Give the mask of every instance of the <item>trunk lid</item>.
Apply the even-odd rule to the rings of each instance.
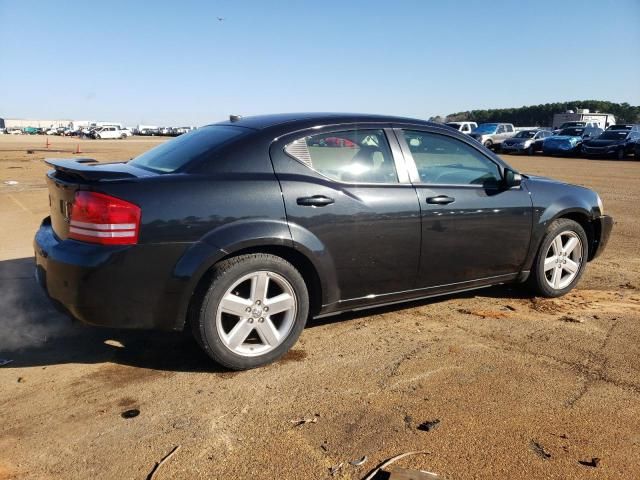
[[[49,198],[52,226],[55,233],[60,239],[64,240],[68,238],[71,212],[76,192],[80,190],[99,190],[108,183],[118,181],[135,181],[136,179],[158,175],[125,163],[100,163],[92,159],[83,158],[81,159],[45,159],[45,163],[53,167],[47,174],[47,184],[49,191]]]

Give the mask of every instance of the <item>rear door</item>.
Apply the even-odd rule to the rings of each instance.
[[[368,303],[385,294],[412,289],[415,284],[418,270],[421,232],[420,209],[415,190],[411,184],[393,130],[375,125],[353,125],[304,131],[281,138],[272,144],[271,155],[275,171],[281,185],[288,220],[294,241],[307,245],[315,242],[315,254],[324,261],[331,263],[336,274],[336,300]]]
[[[426,288],[484,280],[491,284],[491,279],[513,275],[520,271],[528,251],[532,226],[532,204],[528,193],[523,186],[506,189],[502,186],[502,168],[471,141],[465,141],[450,135],[443,129],[413,128],[396,129],[405,158],[411,166],[410,173],[419,197],[422,222],[421,260],[417,287]]]

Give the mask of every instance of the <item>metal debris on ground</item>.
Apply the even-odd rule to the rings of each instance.
[[[160,467],[170,459],[181,447],[181,445],[178,445],[172,449],[169,453],[158,462],[156,462],[156,463],[150,472],[147,477],[147,480],[153,480]]]
[[[297,419],[290,420],[292,424],[293,423],[295,427],[300,426],[309,423],[317,423],[318,418],[320,414],[315,414],[315,416],[313,417],[304,417]]]
[[[130,409],[121,413],[121,417],[127,419],[135,418],[136,417],[140,414],[140,410],[138,409]]]
[[[11,359],[0,359],[0,366],[3,366],[11,363],[14,361]]]
[[[374,479],[379,472],[383,469],[399,460],[408,456],[421,454],[424,455],[430,455],[432,452],[424,451],[411,451],[413,452],[408,452],[397,455],[385,461],[373,470],[369,474],[364,480],[370,480]]]
[[[561,316],[560,320],[569,323],[584,323],[584,319],[577,318],[572,316],[567,315],[562,317]]]
[[[440,423],[440,419],[434,419],[436,420],[427,421],[420,424],[417,428],[418,430],[428,432],[433,430],[438,427]]]
[[[8,180],[3,182],[5,185],[9,185],[14,186],[12,185],[17,185],[20,183],[17,181],[12,180]]]
[[[600,459],[596,457],[593,457],[590,461],[586,460],[579,460],[578,463],[584,466],[594,468],[598,467],[599,463],[600,463]]]
[[[343,467],[344,466],[344,462],[342,462],[332,467],[330,467],[329,471],[331,476],[333,476],[337,474]]]
[[[350,465],[355,466],[360,466],[364,464],[368,459],[368,457],[366,455],[362,457],[362,458],[350,461],[349,462]]]
[[[442,478],[438,474],[422,470],[417,470],[401,468],[396,468],[390,472],[389,480],[433,480]]]
[[[531,449],[543,459],[548,459],[552,457],[551,453],[547,452],[543,446],[537,442],[533,440],[531,442]]]

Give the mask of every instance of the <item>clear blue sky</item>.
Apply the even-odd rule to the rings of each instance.
[[[121,121],[131,125],[142,123],[161,125],[201,124],[222,119],[230,113],[249,114],[294,111],[345,111],[396,114],[423,118],[476,108],[509,107],[576,99],[601,99],[640,105],[640,0],[486,1],[279,1],[220,0],[216,1],[36,1],[0,0],[0,118],[62,118]]]

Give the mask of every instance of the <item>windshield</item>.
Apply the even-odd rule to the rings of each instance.
[[[533,138],[537,132],[535,131],[525,130],[527,131],[521,131],[516,134],[514,138],[527,138],[525,139]]]
[[[573,136],[577,137],[582,136],[585,130],[584,128],[566,128],[559,132],[559,135],[566,136]]]
[[[628,131],[622,130],[617,130],[615,131],[607,131],[602,134],[598,137],[599,139],[612,140],[622,140],[626,139],[629,133]]]
[[[206,158],[209,154],[236,137],[246,134],[250,131],[241,127],[229,126],[213,126],[203,127],[164,143],[152,149],[133,159],[129,163],[137,167],[164,173],[174,172],[180,168],[195,160]]]
[[[485,124],[480,124],[477,128],[473,130],[473,133],[488,134],[495,133],[496,130],[498,126],[498,124],[494,123],[489,123]]]

